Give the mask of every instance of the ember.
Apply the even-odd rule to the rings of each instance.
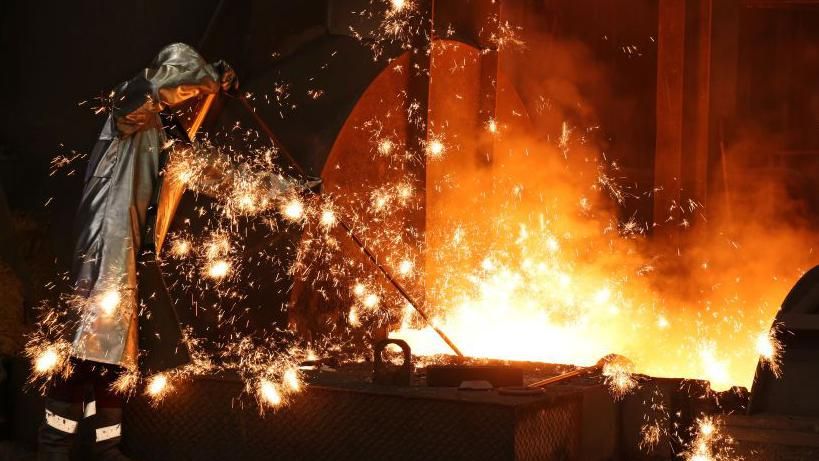
[[[148,396],[155,402],[159,402],[167,396],[171,389],[171,386],[167,375],[162,373],[153,375],[149,379],[145,391]]]
[[[283,401],[280,393],[276,385],[267,379],[262,379],[259,384],[259,393],[264,403],[269,406],[275,408],[282,404]]]
[[[34,372],[42,376],[48,374],[56,368],[61,360],[59,353],[53,348],[48,348],[36,357],[34,364]]]
[[[98,304],[99,308],[105,316],[110,316],[114,314],[119,306],[121,301],[121,297],[118,290],[108,290],[99,298]]]

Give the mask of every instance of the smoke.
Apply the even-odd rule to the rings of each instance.
[[[652,174],[652,152],[629,153],[644,160],[641,170],[621,170],[621,161],[607,152],[611,135],[601,123],[598,106],[629,107],[609,88],[607,71],[582,44],[530,32],[525,51],[502,51],[497,86],[497,113],[492,120],[481,109],[481,99],[489,89],[473,83],[480,74],[482,56],[475,48],[441,41],[433,49],[430,129],[452,146],[441,159],[427,162],[427,301],[438,308],[436,321],[467,355],[590,365],[608,353],[620,353],[635,361],[639,372],[659,376],[709,379],[715,388],[751,384],[759,356],[759,337],[766,335],[781,301],[798,277],[817,262],[810,244],[817,236],[805,218],[805,205],[786,190],[787,178],[752,161],[767,148],[761,132],[726,147],[719,162],[712,162],[713,191],[706,204],[690,201],[677,204],[668,217],[622,213],[652,199],[652,190],[640,190],[638,174]],[[411,330],[412,319],[404,319],[403,328],[393,335],[409,339],[416,354],[446,352],[446,347],[428,330]]]

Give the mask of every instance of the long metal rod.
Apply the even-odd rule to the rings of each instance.
[[[196,137],[197,133],[209,111],[215,99],[216,94],[208,94],[205,98],[202,104],[197,113],[197,114],[188,130],[188,136],[190,141],[193,141]]]
[[[453,351],[459,357],[464,357],[463,353],[445,333],[433,323],[425,311],[421,306],[380,262],[361,239],[356,235],[351,226],[341,219],[337,219],[339,224],[354,243],[367,257],[370,261],[380,272],[384,277],[414,309],[421,317],[439,336]],[[238,97],[243,106],[246,108],[254,120],[262,130],[279,149],[293,166],[302,176],[307,177],[305,171],[292,155],[287,151],[266,123],[255,111],[243,95]]]
[[[458,357],[463,357],[463,353],[445,333],[433,323],[424,310],[382,264],[380,264],[376,257],[345,222],[339,219],[338,221],[340,225],[354,242],[375,266],[379,269],[382,274],[390,283],[424,320],[455,353]]]
[[[532,383],[527,386],[529,388],[537,388],[541,387],[558,382],[560,382],[568,379],[574,377],[589,373],[593,373],[602,367],[595,365],[595,366],[589,367],[581,368],[555,376],[548,378]]]

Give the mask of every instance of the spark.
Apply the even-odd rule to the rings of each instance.
[[[670,415],[665,403],[666,395],[656,387],[651,393],[650,401],[646,402],[648,407],[644,417],[646,423],[641,426],[640,431],[641,437],[637,447],[642,451],[649,451],[657,447],[664,438],[669,436],[668,429],[670,422]]]
[[[616,401],[631,393],[637,387],[638,383],[633,373],[633,364],[614,361],[604,364],[602,373],[611,393]]]
[[[337,222],[337,218],[335,212],[329,208],[325,208],[321,213],[320,222],[321,226],[325,229],[329,229],[335,226]]]
[[[413,195],[413,188],[411,184],[402,183],[397,186],[396,191],[398,196],[401,200],[405,202],[410,199]]]
[[[43,376],[51,374],[63,360],[57,350],[53,347],[49,347],[42,351],[36,358],[34,364],[34,371],[38,376]]]
[[[561,126],[561,134],[558,140],[558,145],[560,149],[563,154],[564,158],[568,158],[568,153],[570,148],[569,145],[571,137],[572,130],[568,123],[569,122],[564,121]]]
[[[641,429],[641,439],[639,443],[639,448],[642,450],[653,448],[659,444],[664,434],[663,428],[657,423],[643,425]]]
[[[436,160],[442,158],[445,153],[446,147],[442,141],[437,138],[432,138],[428,143],[426,149],[427,156],[431,159]]]
[[[464,237],[464,231],[462,227],[459,226],[454,230],[452,238],[452,243],[456,245],[460,244],[463,241]]]
[[[759,333],[756,339],[756,350],[760,357],[762,364],[768,367],[776,378],[781,376],[781,357],[783,346],[776,336],[777,332],[777,327]]]
[[[769,360],[775,356],[775,347],[771,340],[770,333],[766,331],[759,334],[757,338],[756,345],[757,351],[763,359]]]
[[[514,26],[507,21],[505,22],[499,22],[498,25],[497,32],[492,33],[489,38],[490,43],[494,45],[497,50],[500,50],[509,47],[518,48],[522,48],[525,46],[525,42],[518,36],[519,27]]]
[[[353,288],[353,292],[356,296],[360,297],[364,295],[366,291],[366,287],[365,285],[361,283],[357,283]]]
[[[379,305],[380,299],[376,294],[371,293],[371,294],[366,295],[363,300],[362,303],[365,307],[369,309],[373,309]]]
[[[279,407],[284,402],[278,388],[275,383],[267,379],[261,379],[258,386],[258,394],[262,403],[270,407],[275,408]]]
[[[179,258],[187,257],[190,253],[192,246],[190,241],[186,239],[179,238],[179,239],[174,240],[171,249],[171,253],[174,257]]]
[[[579,201],[579,205],[582,211],[587,212],[591,211],[591,205],[590,200],[586,197],[581,197]]]
[[[178,172],[178,173],[175,177],[177,181],[183,184],[188,184],[192,182],[194,174],[194,172],[187,169],[185,169]]]
[[[132,395],[135,391],[140,380],[140,374],[135,365],[131,367],[125,367],[122,373],[119,374],[111,385],[111,388],[116,394],[128,396]]]
[[[355,307],[351,308],[348,314],[347,319],[350,326],[355,327],[360,326],[361,324],[360,318],[357,310]]]
[[[205,246],[205,256],[207,259],[212,260],[223,256],[229,253],[231,249],[230,241],[228,236],[221,232],[214,232]]]
[[[171,388],[169,380],[167,375],[163,373],[157,373],[149,378],[145,393],[155,402],[161,401],[169,392]]]
[[[706,418],[700,422],[699,426],[699,430],[703,437],[708,438],[712,437],[716,429],[713,422],[710,418]]]
[[[379,141],[377,149],[378,153],[384,156],[389,156],[392,152],[394,148],[394,144],[392,140],[386,138]]]
[[[482,260],[481,265],[481,269],[485,271],[490,272],[494,270],[495,268],[495,264],[491,258],[487,257]]]
[[[410,0],[390,0],[390,10],[389,15],[394,15],[402,12],[408,9],[412,6]]]
[[[717,422],[712,417],[704,416],[697,419],[695,424],[694,437],[690,444],[690,448],[684,453],[686,461],[727,461],[738,460],[735,456],[733,447],[734,441],[731,437],[725,436],[721,432]]]
[[[494,118],[490,118],[486,123],[486,128],[488,132],[492,134],[496,134],[498,131],[498,126],[497,122]]]
[[[611,291],[607,286],[598,290],[594,296],[594,300],[597,304],[601,304],[601,305],[606,303],[610,300],[611,296]]]
[[[302,386],[300,375],[297,369],[291,368],[286,370],[283,376],[283,381],[287,389],[291,392],[297,392],[301,390]]]
[[[281,211],[283,216],[287,219],[292,222],[297,222],[301,221],[304,216],[304,204],[299,198],[295,197],[288,201],[282,206]]]
[[[246,193],[237,198],[236,204],[236,208],[243,212],[248,213],[253,213],[257,210],[256,201],[255,197],[249,193]]]
[[[554,236],[549,236],[546,241],[546,246],[547,250],[551,253],[555,253],[559,251],[560,247],[560,245],[556,238],[552,237]]]
[[[380,212],[385,211],[388,207],[390,203],[391,198],[388,192],[381,190],[375,190],[372,195],[372,206],[375,211]]]
[[[98,306],[104,316],[110,317],[115,313],[120,304],[121,300],[121,296],[118,290],[113,289],[107,291],[100,297],[98,302]]]
[[[416,312],[414,307],[408,302],[404,307],[402,311],[401,320],[401,330],[406,330],[411,328],[411,322]]]
[[[398,270],[399,270],[399,274],[404,275],[402,276],[407,276],[411,275],[414,267],[414,265],[412,261],[408,259],[405,259],[400,262]]]
[[[223,279],[229,275],[231,271],[231,264],[226,260],[222,259],[218,259],[209,263],[207,267],[206,272],[207,276],[214,280],[218,281]]]

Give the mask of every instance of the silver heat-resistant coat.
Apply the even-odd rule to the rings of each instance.
[[[81,201],[76,219],[77,233],[74,257],[73,273],[77,295],[82,300],[78,327],[73,340],[73,355],[82,359],[117,365],[135,365],[137,353],[137,254],[145,237],[147,212],[160,177],[160,155],[167,139],[159,116],[161,110],[198,96],[219,92],[223,64],[207,64],[195,50],[184,44],[174,44],[164,48],[149,66],[130,80],[119,85],[114,92],[113,109],[91,154]]]

